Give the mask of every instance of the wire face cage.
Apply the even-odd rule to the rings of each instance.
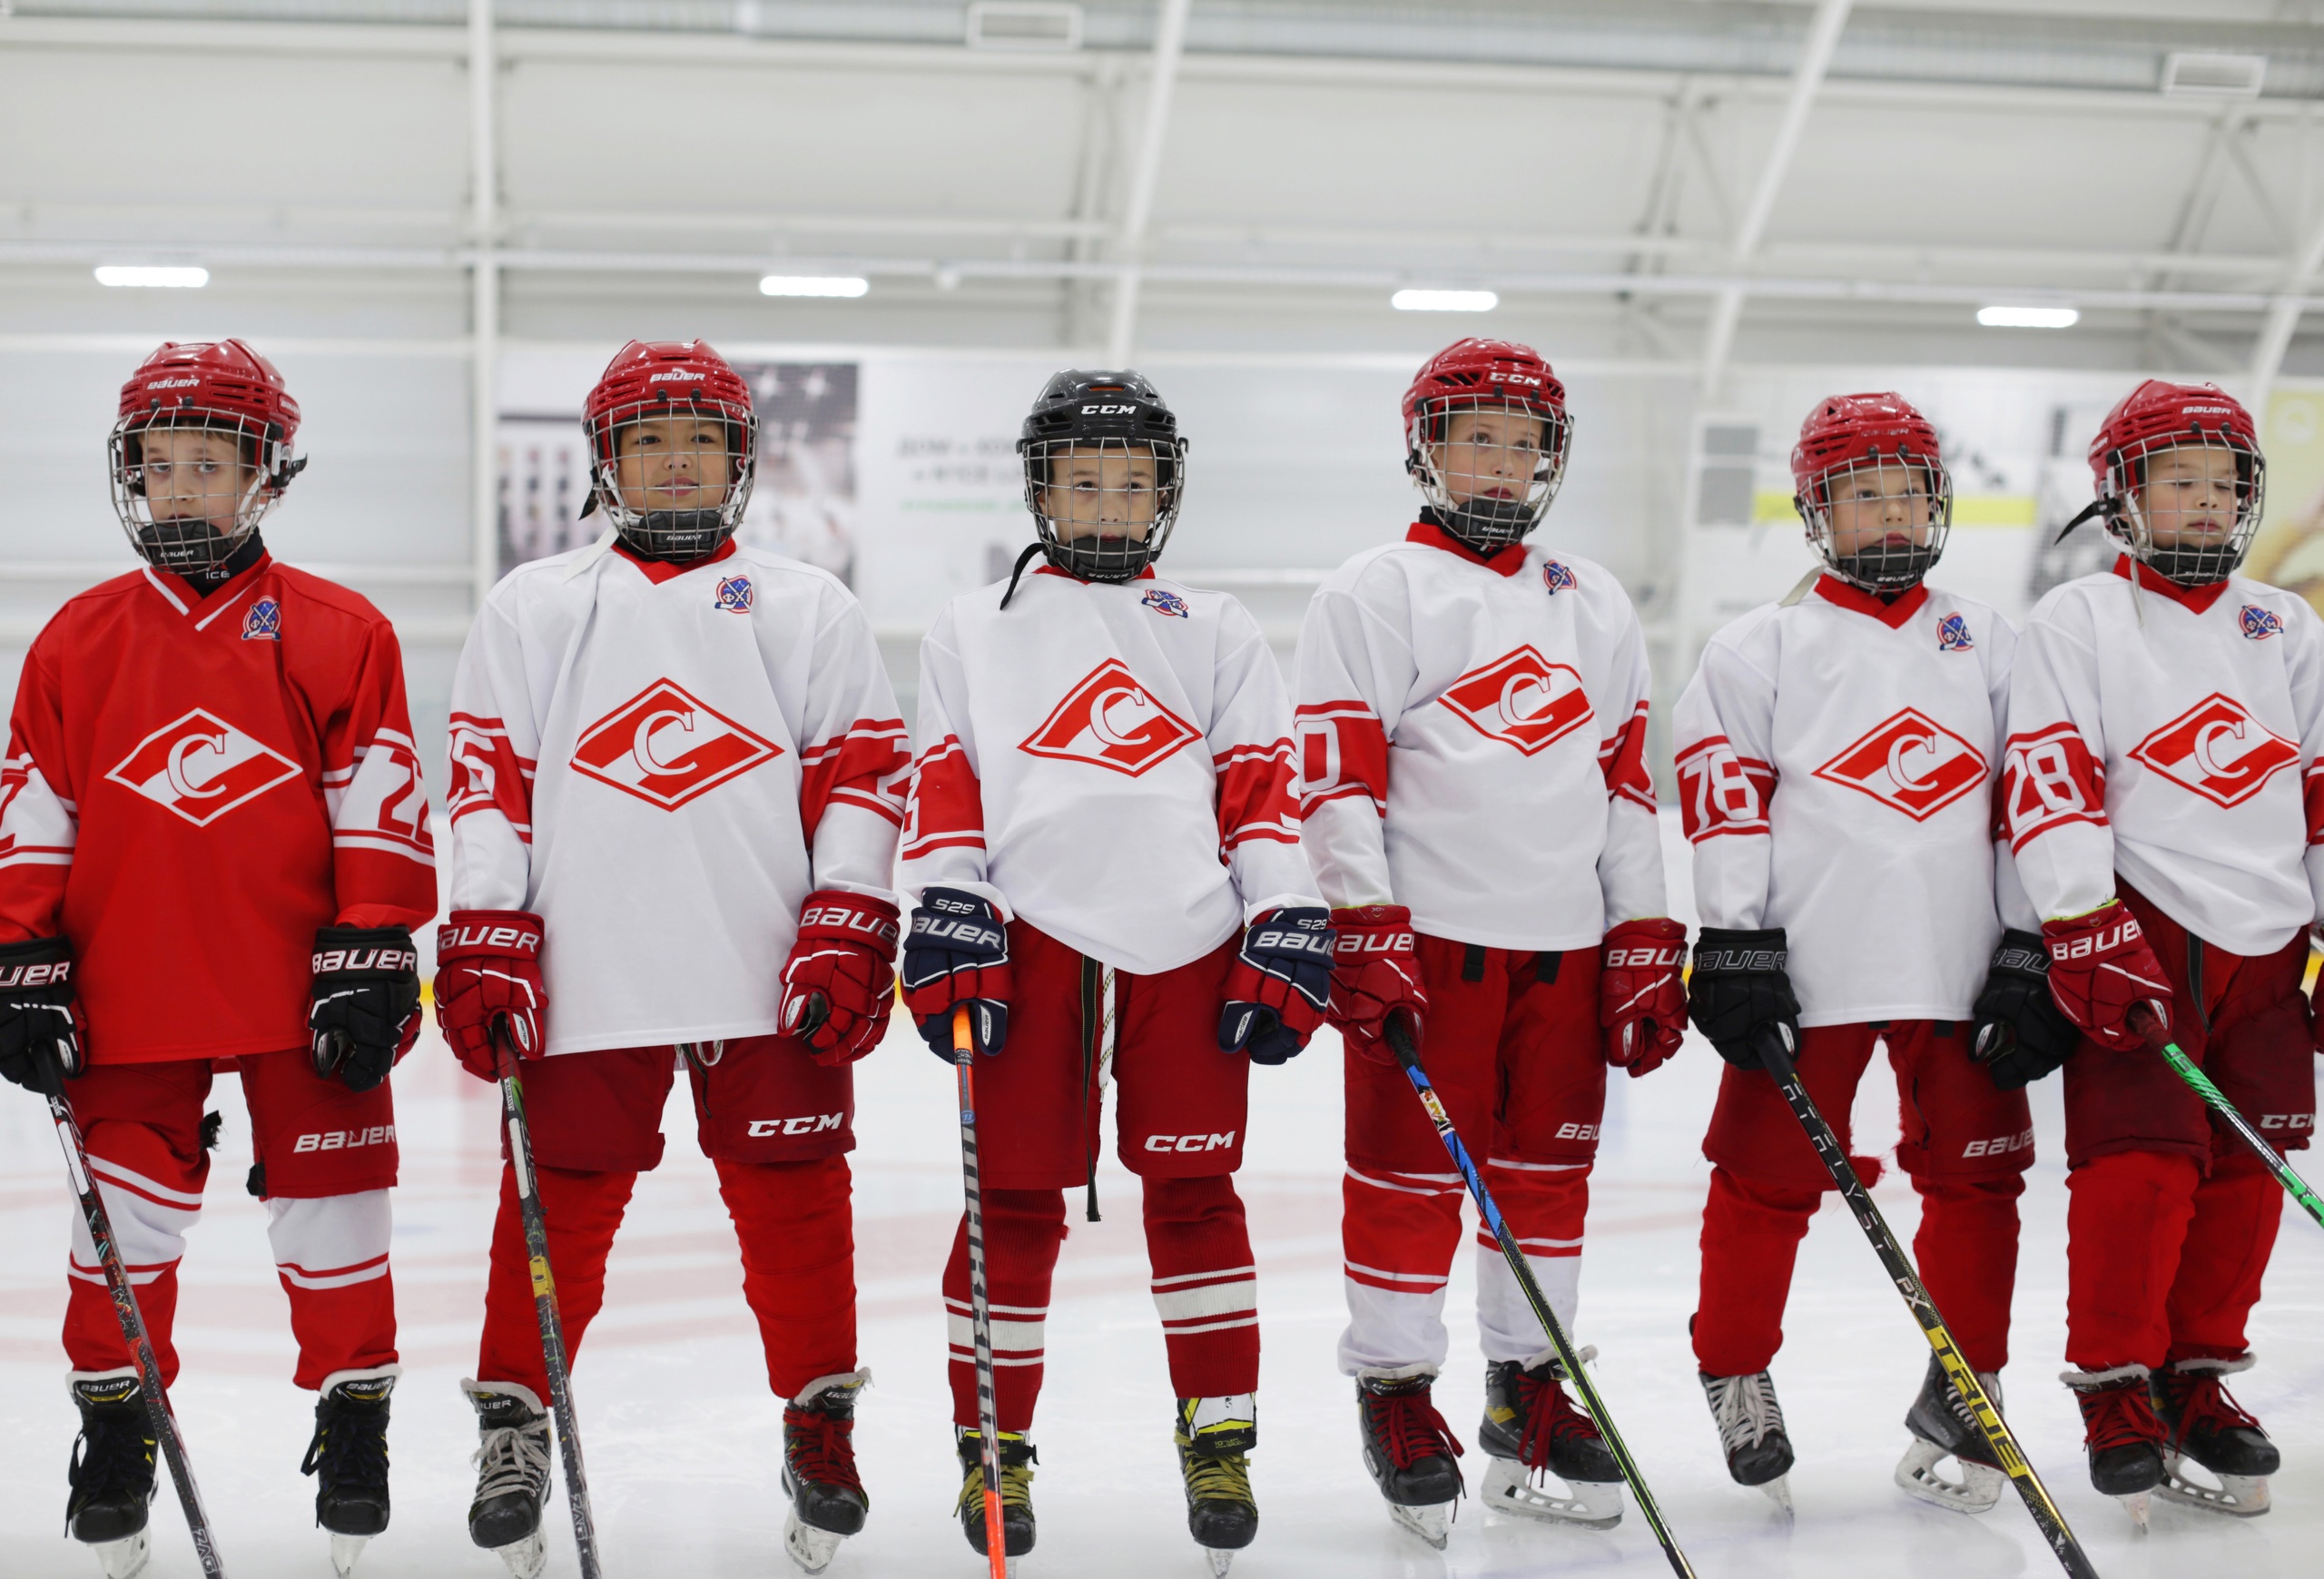
[[[180,405],[158,408],[124,417],[115,424],[108,442],[113,507],[138,554],[157,568],[194,576],[225,562],[252,536],[297,469],[279,425],[229,410]]]
[[[702,394],[689,397],[650,396],[590,413],[586,420],[596,486],[590,508],[604,509],[624,542],[643,558],[684,563],[714,552],[732,536],[743,520],[754,478],[759,430],[756,414],[749,403]]]
[[[1019,446],[1024,459],[1025,495],[1045,555],[1054,566],[1087,581],[1120,582],[1135,577],[1160,556],[1178,516],[1185,474],[1186,445],[1180,438],[1131,438],[1094,436],[1028,439]]]
[[[2198,421],[2189,427],[2133,440],[2106,453],[2101,491],[2108,529],[2143,564],[2174,584],[2196,587],[2223,580],[2241,565],[2259,529],[2264,505],[2265,459],[2252,441],[2226,422],[2208,431]]]
[[[1414,410],[1408,436],[1408,469],[1446,531],[1487,554],[1520,541],[1540,524],[1561,484],[1571,447],[1572,419],[1565,411],[1513,400],[1499,390],[1428,397]]]
[[[1809,540],[1835,576],[1858,588],[1877,594],[1904,591],[1920,583],[1942,556],[1950,531],[1953,494],[1949,473],[1940,459],[1899,444],[1885,454],[1877,447],[1819,471],[1796,499]]]

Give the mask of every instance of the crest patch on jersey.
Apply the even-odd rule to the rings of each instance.
[[[571,763],[575,771],[672,812],[712,789],[781,755],[783,749],[704,705],[674,682],[663,678],[592,725],[580,736]]]
[[[1958,612],[1946,616],[1940,623],[1938,633],[1940,651],[1965,651],[1973,649],[1974,644],[1964,616]]]
[[[1165,616],[1184,618],[1190,618],[1190,611],[1184,599],[1175,593],[1160,588],[1146,590],[1141,599],[1143,605]]]
[[[2273,612],[2259,606],[2247,604],[2240,608],[2240,618],[2241,634],[2248,639],[2259,641],[2282,633],[2284,627],[2280,617]]]
[[[1814,771],[1817,778],[1859,791],[1917,821],[1923,821],[1985,785],[1989,765],[1973,744],[1909,707],[1890,716]]]
[[[2266,729],[2240,702],[2216,692],[2143,739],[2129,755],[2160,775],[2221,805],[2234,806],[2259,794],[2276,773],[2299,764],[2297,745]]]
[[[205,710],[197,708],[148,736],[104,775],[201,828],[276,786],[300,776],[302,771],[295,762]]]
[[[1154,767],[1198,737],[1200,733],[1172,713],[1117,659],[1108,659],[1075,686],[1035,732],[1020,744],[1019,749],[1035,755],[1094,764],[1136,777]]]
[[[1571,570],[1558,561],[1552,559],[1543,562],[1542,576],[1547,595],[1554,597],[1558,592],[1573,589],[1579,585]]]
[[[1574,731],[1594,715],[1579,673],[1569,666],[1550,663],[1529,644],[1455,680],[1439,700],[1485,736],[1509,744],[1524,755],[1532,755]]]
[[[753,584],[746,574],[736,575],[718,580],[715,595],[715,607],[722,610],[747,614],[752,609],[754,596]]]
[[[262,597],[255,601],[247,611],[241,633],[241,640],[280,640],[281,609],[278,600],[271,597]],[[2247,620],[2250,610],[2247,609]]]

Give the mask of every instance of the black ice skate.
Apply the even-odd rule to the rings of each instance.
[[[2147,1527],[2150,1494],[2164,1480],[2164,1430],[2153,1409],[2147,1367],[2131,1365],[2093,1372],[2068,1371],[2060,1377],[2074,1392],[2083,1419],[2092,1484],[2096,1490],[2122,1500],[2138,1530]]]
[[[1622,1514],[1620,1469],[1593,1422],[1575,1406],[1564,1389],[1564,1368],[1552,1351],[1544,1351],[1529,1361],[1489,1361],[1486,1371],[1484,1416],[1479,1429],[1480,1446],[1491,1456],[1480,1495],[1486,1507],[1527,1517],[1607,1529],[1618,1525]],[[1546,1476],[1552,1475],[1564,1483],[1569,1495],[1561,1497],[1547,1487]],[[1585,1362],[1595,1357],[1595,1348],[1584,1347],[1579,1357]]]
[[[467,1518],[473,1543],[499,1555],[516,1579],[537,1579],[545,1565],[545,1545],[540,1526],[549,1481],[551,1448],[550,1422],[532,1390],[517,1383],[468,1381],[462,1386],[479,1416],[480,1446],[474,1459],[479,1467],[478,1488]]]
[[[1698,1373],[1720,1436],[1721,1447],[1731,1476],[1738,1485],[1759,1488],[1788,1514],[1792,1507],[1786,1476],[1795,1459],[1769,1372],[1764,1371],[1726,1377]]]
[[[2007,1480],[1984,1431],[1951,1382],[1939,1360],[1932,1354],[1920,1392],[1909,1409],[1904,1424],[1914,1438],[1894,1473],[1896,1484],[1908,1494],[1933,1505],[1970,1514],[1983,1514],[1998,1503]],[[1997,1373],[1976,1373],[1978,1383],[1998,1413],[2003,1406]],[[1937,1473],[1940,1463],[1949,1456],[1955,1461],[1961,1475],[1957,1480]]]
[[[136,1376],[124,1374],[94,1377],[76,1377],[69,1385],[83,1422],[69,1469],[68,1528],[73,1537],[91,1546],[107,1579],[128,1579],[144,1569],[149,1556],[149,1508],[155,1493],[155,1439]]]
[[[1000,1466],[1004,1552],[1013,1574],[1015,1560],[1029,1553],[1036,1544],[1037,1525],[1029,1492],[1038,1452],[1024,1433],[1000,1432],[997,1442]],[[957,1449],[965,1475],[956,1507],[968,1544],[980,1555],[987,1555],[981,1436],[975,1427],[959,1429]]]
[[[1358,1377],[1359,1423],[1365,1465],[1385,1499],[1393,1520],[1438,1550],[1447,1546],[1451,1518],[1466,1486],[1454,1459],[1465,1452],[1431,1401],[1433,1371],[1421,1370],[1385,1374],[1369,1373]]]
[[[1221,1579],[1229,1572],[1235,1553],[1253,1543],[1258,1525],[1258,1514],[1248,1478],[1247,1456],[1256,1444],[1255,1397],[1249,1394],[1223,1397],[1178,1399],[1174,1435],[1185,1485],[1190,1532],[1197,1545],[1205,1549],[1214,1575]]]
[[[401,1367],[391,1366],[372,1370],[336,1373],[326,1379],[316,1406],[316,1426],[300,1472],[318,1476],[317,1521],[331,1536],[331,1562],[342,1579],[353,1570],[368,1540],[384,1531],[389,1520],[389,1459],[386,1437],[392,1392]]]
[[[2270,1505],[2267,1477],[2280,1467],[2280,1454],[2255,1417],[2240,1407],[2222,1386],[2221,1377],[2250,1368],[2251,1356],[2231,1359],[2186,1359],[2169,1366],[2152,1377],[2156,1411],[2168,1436],[2163,1449],[2164,1479],[2157,1493],[2172,1501],[2236,1516],[2251,1517],[2266,1513]],[[2216,1476],[2216,1488],[2187,1477],[2185,1467],[2190,1460]]]
[[[808,1574],[821,1574],[832,1562],[842,1539],[862,1530],[870,1506],[855,1465],[852,1439],[857,1393],[871,1381],[868,1370],[858,1370],[812,1380],[784,1411],[783,1488],[792,1500],[784,1529],[784,1547],[793,1562]]]

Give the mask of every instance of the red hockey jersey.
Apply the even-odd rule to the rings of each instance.
[[[36,637],[22,670],[0,781],[0,941],[64,934],[73,943],[92,1061],[113,1064],[262,1053],[303,1046],[314,932],[325,924],[422,926],[437,911],[428,803],[410,733],[399,646],[388,620],[359,595],[264,558],[203,600],[151,568],[113,579],[70,600]]]

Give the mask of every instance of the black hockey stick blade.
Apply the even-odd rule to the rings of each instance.
[[[2207,1075],[2168,1037],[2153,1014],[2142,1004],[2130,1011],[2129,1023],[2203,1101],[2220,1121],[2260,1160],[2296,1202],[2320,1226],[2324,1226],[2324,1199],[2277,1152]]]

